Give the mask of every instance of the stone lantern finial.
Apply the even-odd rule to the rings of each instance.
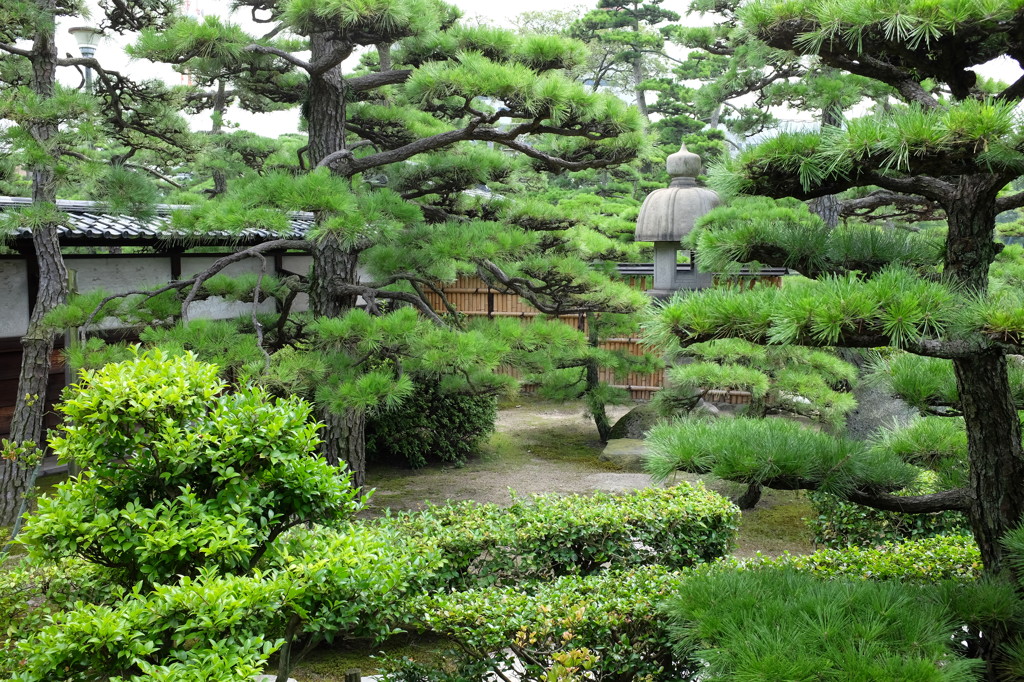
[[[666,166],[668,174],[674,179],[679,177],[696,178],[700,173],[702,165],[702,160],[698,155],[688,151],[684,143],[682,144],[679,151],[668,156],[666,160]]]

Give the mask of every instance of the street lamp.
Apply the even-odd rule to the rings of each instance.
[[[99,28],[84,26],[82,27],[71,27],[68,32],[75,37],[81,53],[84,58],[90,58],[94,56],[98,45],[104,36],[103,32]],[[87,93],[92,91],[92,70],[89,66],[85,66],[85,84]]]

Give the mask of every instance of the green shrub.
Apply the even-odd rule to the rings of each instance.
[[[481,440],[493,431],[497,412],[496,399],[492,396],[476,396],[463,393],[443,391],[436,382],[416,380],[414,393],[404,400],[396,409],[370,416],[366,425],[366,448],[368,460],[403,461],[412,467],[423,467],[429,462],[437,461],[461,463],[476,452]]]
[[[674,656],[665,618],[659,613],[658,604],[668,595],[676,591],[684,575],[657,565],[626,571],[608,570],[592,576],[567,576],[556,580],[428,595],[412,602],[411,613],[414,625],[421,630],[436,633],[456,641],[464,652],[479,660],[490,660],[492,668],[512,665],[512,653],[526,669],[525,679],[600,679],[608,682],[663,679],[680,680],[688,676],[690,661]],[[543,677],[544,671],[572,668],[585,668],[592,677]],[[446,679],[441,676],[422,679]]]
[[[86,469],[82,474],[58,485],[52,494],[42,496],[20,539],[34,559],[47,562],[75,555],[109,570],[112,580],[128,587],[140,581],[150,585],[197,574],[202,567],[216,567],[221,573],[242,574],[252,571],[270,544],[284,531],[303,522],[342,520],[355,512],[363,502],[345,474],[313,455],[318,440],[308,404],[299,399],[272,399],[258,389],[226,394],[216,366],[197,361],[191,354],[172,358],[156,350],[140,354],[131,360],[84,372],[57,409],[66,416],[62,434],[50,440],[51,447],[63,461],[73,459]]]
[[[18,645],[17,654],[21,661],[14,679],[23,682],[49,682],[57,680],[138,679],[184,682],[191,680],[216,680],[220,682],[244,682],[260,672],[266,660],[283,642],[263,636],[269,621],[278,618],[286,590],[277,581],[255,579],[245,576],[220,576],[204,570],[196,579],[184,577],[175,585],[159,585],[149,594],[134,593],[112,606],[77,603],[73,609],[52,615],[52,623]]]
[[[2,576],[0,605],[16,625],[0,648],[0,670],[25,681],[104,679],[137,674],[174,682],[248,680],[280,646],[283,656],[297,645],[310,646],[347,637],[383,640],[408,621],[406,601],[431,586],[441,557],[428,541],[409,543],[389,532],[353,524],[342,528],[295,529],[275,543],[262,564],[264,570],[243,576],[224,576],[205,568],[196,577],[155,585],[151,591],[101,588],[96,568],[78,560],[43,566],[27,565]]]
[[[979,551],[972,537],[951,535],[892,543],[873,548],[848,547],[843,549],[823,549],[808,555],[784,555],[778,558],[759,557],[744,564],[749,567],[763,566],[788,567],[823,578],[855,578],[873,580],[896,580],[906,583],[929,584],[949,580],[962,582],[979,579],[983,569]]]
[[[957,622],[940,603],[936,588],[908,585],[895,581],[872,582],[868,581],[824,580],[786,568],[762,568],[748,571],[723,570],[694,575],[680,583],[678,591],[666,606],[678,652],[694,654],[705,666],[702,679],[759,680],[831,680],[847,682],[875,682],[883,680],[962,682],[978,680],[979,662],[966,659],[955,653]]]
[[[527,579],[544,579],[566,575],[590,575],[607,566],[623,568],[654,564],[680,568],[715,559],[729,552],[737,527],[738,509],[724,498],[700,485],[683,484],[669,488],[649,488],[622,495],[597,494],[592,496],[541,495],[503,507],[469,501],[402,515],[381,521],[410,535],[435,539],[446,560],[446,577],[452,586],[473,586]]]

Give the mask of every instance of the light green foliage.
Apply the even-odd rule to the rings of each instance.
[[[953,534],[895,542],[889,541],[869,547],[850,546],[839,549],[822,549],[808,555],[787,555],[777,558],[760,557],[745,563],[744,568],[755,569],[761,566],[786,567],[821,578],[834,579],[892,580],[904,584],[937,584],[947,581],[967,582],[980,579],[983,568],[977,546],[970,536]]]
[[[817,515],[808,521],[815,534],[815,541],[830,547],[843,547],[851,545],[872,546],[888,541],[929,537],[935,535],[970,533],[970,528],[966,516],[960,512],[949,511],[929,514],[908,514],[876,510],[848,502],[828,493],[814,492],[809,494]],[[869,448],[879,453],[886,453],[921,468],[917,480],[895,494],[918,495],[962,487],[968,483],[967,460],[967,437],[962,420],[957,418],[918,418],[904,426],[887,428],[877,432],[869,442]]]
[[[913,172],[917,158],[942,152],[952,159],[975,158],[989,168],[1015,174],[1024,169],[1024,158],[1018,150],[1020,126],[1012,104],[988,99],[980,101],[967,100],[952,108],[940,107],[924,109],[917,105],[901,106],[875,115],[852,119],[842,128],[830,128],[820,133],[783,133],[722,163],[722,167],[709,175],[722,183],[711,183],[728,196],[754,188],[753,182],[762,180],[763,169],[769,167],[798,179],[800,187],[805,190],[830,180],[850,177],[861,164],[876,165],[888,172]]]
[[[853,222],[832,229],[808,210],[806,204],[792,199],[774,200],[762,197],[738,197],[726,205],[719,207],[699,219],[695,230],[686,237],[686,244],[700,252],[702,266],[717,272],[735,271],[745,264],[761,262],[770,265],[790,268],[810,277],[825,273],[839,273],[854,271],[871,274],[893,263],[919,268],[932,268],[940,262],[942,242],[928,235],[885,228]]]
[[[697,485],[682,484],[668,489],[649,488],[625,495],[563,496],[536,496],[528,501],[516,501],[511,507],[465,502],[400,516],[381,522],[405,533],[435,539],[445,559],[445,580],[453,586],[504,584],[530,578],[550,578],[566,575],[588,575],[602,571],[606,563],[623,568],[655,564],[680,568],[715,559],[727,552],[735,534],[738,510],[724,498]]]
[[[815,346],[844,345],[866,337],[876,345],[906,346],[942,333],[956,320],[956,295],[950,288],[940,283],[921,279],[905,268],[892,266],[870,278],[850,275],[813,280],[796,280],[779,289],[763,287],[741,292],[713,288],[672,299],[648,325],[652,342],[671,342],[674,336],[692,342],[721,337],[740,337],[756,343],[795,344]]]
[[[132,593],[114,606],[77,603],[73,609],[54,615],[53,621],[17,648],[25,663],[13,679],[25,682],[96,679],[173,681],[200,680],[242,682],[260,672],[270,654],[283,643],[279,640],[267,639],[260,633],[281,607],[281,587],[270,581],[261,581],[239,576],[220,576],[204,570],[195,578],[182,577],[178,584],[159,585],[149,594]]]
[[[821,28],[810,33],[803,43],[809,48],[831,39],[857,45],[860,36],[870,30],[881,29],[896,40],[905,41],[913,48],[927,45],[940,34],[953,32],[966,25],[976,26],[978,30],[984,30],[985,23],[992,26],[1013,16],[1020,6],[1017,0],[995,4],[983,3],[965,3],[949,0],[927,3],[917,3],[910,0],[887,2],[880,0],[866,3],[840,2],[824,5],[806,0],[796,0],[785,3],[754,2],[750,4],[745,17],[750,24],[773,23],[797,17],[819,24]]]
[[[885,582],[823,581],[791,570],[759,570],[735,572],[721,571],[683,582],[666,607],[681,652],[690,652],[708,665],[708,675],[729,679],[772,680],[821,680],[868,681],[897,679],[966,681],[976,679],[979,663],[953,655],[951,634],[956,626],[950,614],[920,588]]]
[[[906,353],[893,353],[879,357],[873,364],[868,380],[881,384],[923,413],[956,414],[960,402],[959,393],[956,384],[952,362],[948,360],[918,356]],[[1008,358],[1009,379],[1015,402],[1024,406],[1024,365],[1013,358]]]
[[[507,662],[503,650],[509,646],[525,662],[529,679],[547,679],[541,674],[557,660],[558,655],[586,650],[592,654],[591,672],[610,680],[678,679],[692,662],[673,655],[664,619],[659,615],[658,604],[676,589],[683,578],[681,574],[656,565],[627,570],[613,570],[590,576],[566,576],[553,581],[426,595],[412,602],[410,618],[417,628],[452,638],[467,650],[494,663]]]
[[[841,426],[847,413],[857,405],[853,396],[845,390],[856,381],[856,368],[828,352],[789,346],[759,346],[737,339],[722,339],[691,346],[679,351],[680,355],[692,358],[691,363],[674,366],[668,370],[669,388],[658,393],[654,400],[665,415],[672,415],[679,406],[689,411],[708,390],[741,390],[750,392],[753,400],[746,414],[756,417],[766,416],[771,409],[808,416],[834,427]]]
[[[124,585],[162,583],[177,575],[193,576],[204,567],[240,574],[251,572],[270,543],[283,531],[304,521],[342,519],[360,507],[360,499],[345,476],[311,455],[318,441],[308,405],[297,399],[272,400],[259,390],[244,389],[229,395],[217,377],[218,367],[196,361],[193,355],[171,357],[158,350],[140,354],[128,361],[85,372],[60,408],[66,419],[64,433],[51,439],[51,447],[64,460],[74,460],[87,469],[76,478],[59,485],[53,495],[40,498],[38,513],[29,520],[21,540],[34,558],[51,560],[75,554],[109,569],[114,580]]]
[[[666,375],[670,382],[673,390],[677,390],[683,394],[696,395],[702,393],[710,388],[722,390],[741,390],[750,392],[753,398],[763,398],[768,391],[769,384],[768,377],[762,372],[752,368],[737,364],[697,363],[671,367]]]
[[[918,469],[885,451],[868,448],[861,443],[807,429],[797,423],[780,419],[737,419],[710,421],[695,419],[682,419],[656,425],[648,434],[647,440],[651,453],[647,461],[648,470],[657,480],[664,480],[677,470],[713,474],[722,478],[785,488],[804,487],[840,494],[858,488],[900,489],[917,480]]]

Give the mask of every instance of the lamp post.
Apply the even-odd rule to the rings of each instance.
[[[100,29],[93,27],[83,26],[81,27],[72,27],[68,31],[76,40],[83,58],[90,58],[94,56],[97,48],[104,35]],[[85,88],[87,92],[92,92],[92,70],[89,66],[85,66]]]

